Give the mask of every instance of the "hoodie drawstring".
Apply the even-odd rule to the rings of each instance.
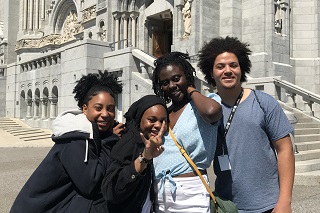
[[[88,141],[86,138],[86,146],[85,157],[84,161],[85,163],[88,162]]]

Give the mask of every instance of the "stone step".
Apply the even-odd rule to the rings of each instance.
[[[313,119],[314,118],[306,117],[300,117],[302,118],[298,118],[298,122],[301,123],[316,123],[318,122]]]
[[[320,134],[308,134],[306,135],[295,135],[295,143],[304,142],[319,141],[320,141]]]
[[[296,129],[294,130],[294,134],[295,136],[299,135],[314,134],[320,134],[320,128],[299,128],[301,129]]]
[[[0,117],[0,121],[5,120],[3,121],[10,120],[12,119],[10,118],[4,117]]]
[[[315,171],[299,173],[296,172],[295,174],[295,178],[294,183],[296,185],[302,185],[315,186],[319,186],[320,184],[320,170],[316,170],[318,171]]]
[[[310,117],[302,113],[299,113],[293,112],[295,117],[298,119],[307,118],[308,118]]]
[[[315,149],[315,150],[299,151],[299,153],[295,154],[295,159],[296,163],[298,161],[303,161],[315,159],[320,159],[320,149]]]
[[[296,147],[298,151],[298,152],[303,151],[311,150],[320,149],[320,141],[314,141],[310,142],[303,142],[295,143]]]
[[[320,128],[320,123],[302,123],[299,122],[293,126],[298,129],[305,128]]]
[[[295,167],[296,173],[309,172],[313,171],[320,170],[320,159],[312,159],[314,160],[298,161],[295,163]]]

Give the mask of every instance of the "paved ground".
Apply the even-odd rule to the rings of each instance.
[[[19,147],[9,147],[7,144],[7,140],[3,140],[7,137],[0,137],[0,198],[0,213],[8,213],[13,202],[19,191],[31,174],[48,152],[50,149],[51,143],[48,141],[45,145],[42,143],[35,147],[29,147],[28,142],[19,144]],[[292,204],[294,213],[316,213],[320,212],[320,186],[294,186],[293,198],[293,202]],[[6,145],[2,146],[5,142],[6,141]],[[38,147],[40,146],[44,146],[46,147]]]

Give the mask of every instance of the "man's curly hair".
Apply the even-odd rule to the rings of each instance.
[[[78,102],[77,104],[80,109],[82,109],[84,104],[88,104],[92,97],[100,93],[101,92],[106,92],[110,94],[114,99],[117,94],[118,94],[122,92],[122,84],[121,84],[117,81],[117,77],[113,74],[106,71],[103,72],[99,70],[99,73],[90,73],[87,75],[82,76],[80,80],[76,81],[76,85],[73,90],[75,100]]]
[[[251,62],[248,55],[251,55],[251,50],[248,48],[250,44],[239,41],[237,37],[231,37],[227,36],[226,38],[218,37],[212,39],[209,43],[205,43],[203,47],[199,52],[199,59],[198,66],[204,74],[206,79],[208,83],[215,87],[216,83],[212,76],[213,67],[217,56],[225,52],[231,53],[235,54],[238,59],[241,71],[241,77],[240,82],[245,82],[247,78],[246,73],[250,73],[251,66]]]
[[[152,80],[154,93],[158,96],[162,98],[166,103],[170,103],[171,100],[167,97],[166,97],[161,89],[161,85],[159,77],[160,73],[161,70],[165,68],[169,65],[175,65],[179,67],[184,73],[185,74],[188,86],[192,86],[195,87],[195,80],[194,76],[196,76],[196,72],[194,68],[189,62],[188,60],[190,59],[189,55],[181,52],[170,52],[160,57],[154,61],[155,68],[153,72]]]

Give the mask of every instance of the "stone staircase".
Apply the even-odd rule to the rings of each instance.
[[[6,118],[0,117],[0,147],[9,147],[9,146],[13,147],[30,146],[48,146],[53,145],[51,138],[52,132],[48,129],[32,128],[23,122],[19,119],[15,118]]]
[[[320,185],[320,120],[313,117],[307,115],[296,109],[289,107],[280,102],[283,108],[294,113],[298,121],[294,126],[295,130],[294,134],[296,150],[295,157],[296,164],[295,165],[295,185]]]

